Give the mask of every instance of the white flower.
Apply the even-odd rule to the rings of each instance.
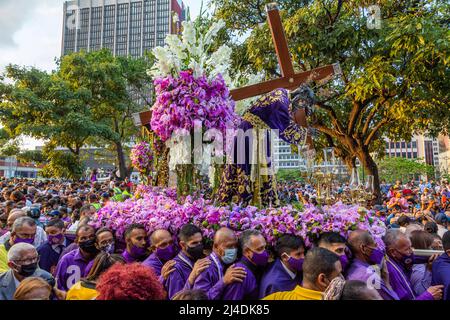
[[[180,60],[182,60],[186,59],[187,55],[184,51],[186,48],[182,41],[181,40],[178,35],[170,34],[171,35],[167,35],[165,41],[167,45],[168,49],[172,54],[172,55],[176,57]]]
[[[196,78],[200,77],[203,73],[203,71],[204,71],[202,67],[197,61],[193,60],[192,59],[188,66],[188,68],[192,69],[193,70],[193,74],[195,78]]]
[[[204,38],[204,41],[205,45],[209,45],[220,30],[225,26],[225,22],[223,20],[219,20],[219,21],[212,24],[212,25],[206,34]]]
[[[196,31],[194,25],[194,23],[190,21],[184,21],[182,22],[183,30],[182,34],[183,42],[187,48],[188,47],[195,45],[196,41]]]
[[[179,18],[178,14],[175,12],[174,11],[173,20],[174,25],[175,24],[180,21]]]

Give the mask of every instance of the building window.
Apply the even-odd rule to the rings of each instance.
[[[408,152],[407,154],[407,158],[410,159],[411,159],[411,154],[412,156],[411,152]]]
[[[400,143],[398,142],[396,142],[396,148],[399,149],[400,147]]]
[[[416,159],[417,157],[417,152],[413,152],[413,158]]]
[[[400,157],[401,155],[401,153],[400,152],[396,152],[396,157]]]
[[[404,149],[405,147],[405,142],[403,142],[405,141],[401,142],[401,148]]]
[[[394,142],[390,142],[390,148],[393,149],[394,147]]]
[[[417,143],[418,142],[414,141],[412,143],[412,148],[417,148]]]

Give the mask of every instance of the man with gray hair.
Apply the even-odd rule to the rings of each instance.
[[[223,293],[223,300],[254,300],[258,299],[259,291],[259,283],[265,268],[268,263],[269,254],[266,249],[266,241],[260,231],[252,229],[242,232],[240,239],[240,244],[242,251],[242,257],[240,261],[233,266],[245,271],[245,278],[241,281],[234,282],[226,286]]]
[[[10,269],[0,275],[0,300],[12,300],[17,287],[21,281],[28,277],[40,277],[49,282],[53,286],[55,281],[51,274],[43,270],[38,268],[39,257],[35,247],[28,243],[22,242],[12,245],[7,254],[8,266]]]
[[[36,233],[36,229],[37,227],[35,222],[32,218],[24,216],[26,217],[20,217],[15,220],[11,230],[10,236],[8,240],[4,244],[0,245],[0,272],[4,272],[8,270],[8,263],[7,254],[12,246],[18,243],[27,243],[31,245],[33,244]]]
[[[393,229],[389,229],[383,239],[386,247],[387,261],[386,260],[389,276],[389,281],[392,288],[397,294],[400,300],[440,300],[442,297],[442,293],[443,285],[432,286],[420,295],[416,297],[413,287],[411,284],[412,265],[414,264],[414,254],[411,245],[410,239],[403,233],[399,230]]]
[[[27,216],[25,211],[20,209],[16,209],[12,211],[11,210],[10,214],[7,219],[7,226],[10,231],[9,231],[2,236],[0,238],[0,245],[10,241],[11,235],[11,230],[14,223],[18,218]],[[37,248],[41,245],[47,241],[47,236],[44,230],[44,229],[37,225],[34,240],[32,244]],[[1,271],[1,265],[0,267],[0,273]]]

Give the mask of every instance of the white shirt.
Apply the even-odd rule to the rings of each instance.
[[[284,263],[280,260],[280,262],[283,267],[288,274],[292,279],[295,279],[296,275],[295,273],[294,273],[286,267]]]

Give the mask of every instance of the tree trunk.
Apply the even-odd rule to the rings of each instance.
[[[366,169],[368,173],[368,174],[372,175],[374,180],[374,193],[376,197],[376,203],[381,205],[382,201],[379,176],[378,168],[375,162],[366,148],[361,148],[363,149],[358,152],[358,158],[361,162],[365,170]]]
[[[129,173],[126,166],[125,156],[121,142],[115,142],[117,157],[118,163],[118,167],[120,174],[119,178],[121,179],[119,180],[124,180],[128,175]]]

